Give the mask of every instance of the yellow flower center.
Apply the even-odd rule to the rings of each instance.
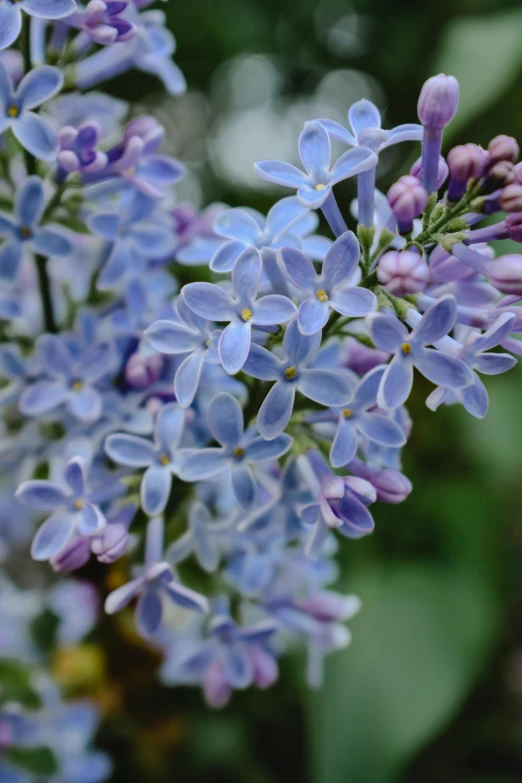
[[[347,408],[345,408],[342,410],[342,414],[344,418],[349,418],[352,416],[352,412],[351,409]]]
[[[325,189],[326,187],[326,185],[324,184],[317,184],[315,187],[316,191],[321,191]]]
[[[285,373],[285,377],[288,381],[296,377],[297,371],[295,366],[290,366],[286,368]]]
[[[412,348],[411,344],[409,343],[404,343],[401,345],[401,349],[403,353],[404,354],[408,354],[411,352]]]
[[[32,231],[30,227],[23,225],[25,226],[21,226],[20,231],[21,238],[28,239],[32,236]]]
[[[324,290],[318,290],[316,294],[317,298],[320,302],[324,302],[328,301],[329,298],[327,294]]]
[[[159,462],[163,465],[165,466],[169,465],[171,460],[170,459],[168,455],[164,453],[162,453],[158,458]]]
[[[83,385],[81,381],[76,381],[72,383],[71,389],[74,391],[80,391],[83,387]]]
[[[234,454],[237,458],[241,458],[243,457],[245,452],[243,448],[239,447],[236,447],[234,450]]]
[[[74,508],[79,511],[83,509],[84,508],[84,504],[82,500],[81,499],[77,499],[74,503]]]
[[[7,116],[11,118],[16,118],[19,116],[20,112],[19,108],[14,105],[12,105],[8,107],[7,112]]]
[[[247,308],[244,308],[241,312],[241,317],[244,322],[248,322],[253,316],[253,314],[251,310]]]

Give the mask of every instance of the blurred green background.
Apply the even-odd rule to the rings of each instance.
[[[141,649],[120,665],[115,651],[114,675],[124,693],[126,724],[108,725],[101,739],[118,763],[115,781],[235,783],[519,783],[522,779],[522,481],[522,372],[515,370],[506,376],[488,379],[491,412],[479,423],[460,409],[441,409],[435,416],[423,406],[429,389],[419,380],[409,404],[415,426],[405,454],[404,470],[414,483],[414,493],[401,507],[378,506],[375,535],[358,542],[342,542],[340,590],[359,593],[364,608],[351,624],[353,645],[328,659],[325,685],[318,694],[306,691],[302,659],[285,660],[279,683],[270,692],[237,693],[225,711],[209,712],[198,693],[153,685],[154,662]],[[384,127],[416,120],[416,100],[423,81],[440,70],[455,75],[461,83],[461,110],[445,135],[445,145],[473,141],[484,145],[499,132],[522,138],[522,4],[516,0],[298,0],[194,0],[188,3],[170,1],[163,6],[178,40],[177,60],[189,81],[188,95],[166,101],[157,84],[142,75],[113,82],[111,90],[140,104],[137,110],[156,111],[168,128],[169,149],[188,164],[191,174],[180,195],[201,204],[216,201],[265,209],[284,192],[254,179],[252,162],[267,156],[295,161],[297,137],[304,119],[326,115],[343,122],[348,105],[365,95],[384,111]],[[401,145],[383,155],[379,185],[384,191],[413,161],[412,145]],[[338,194],[345,213],[354,194],[347,188]]]

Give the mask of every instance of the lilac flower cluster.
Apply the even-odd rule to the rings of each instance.
[[[334,556],[342,538],[361,538],[374,530],[373,503],[402,503],[413,488],[401,471],[401,452],[412,430],[406,404],[417,371],[434,385],[427,406],[458,403],[475,417],[485,416],[489,397],[480,376],[508,371],[521,353],[522,255],[495,257],[490,241],[522,238],[522,179],[516,141],[499,135],[486,150],[469,143],[441,156],[443,132],[458,106],[458,82],[440,73],[423,86],[418,107],[419,122],[383,131],[377,107],[363,99],[348,110],[349,129],[324,118],[307,123],[298,141],[303,170],[283,161],[261,161],[255,168],[264,180],[290,189],[265,216],[252,209],[212,207],[203,212],[173,203],[174,186],[184,176],[184,165],[160,152],[165,130],[151,116],[124,121],[119,102],[88,89],[133,67],[157,75],[172,94],[183,90],[183,78],[171,60],[175,45],[160,13],[141,0],[87,3],[0,0],[0,47],[13,46],[23,23],[31,42],[22,79],[7,57],[0,62],[2,193],[10,206],[0,213],[0,309],[3,343],[0,347],[3,495],[21,517],[25,508],[41,522],[32,541],[32,557],[66,573],[82,568],[92,557],[129,575],[107,598],[104,609],[111,615],[135,606],[136,631],[165,654],[160,678],[167,684],[198,684],[211,706],[225,705],[234,689],[270,686],[277,677],[278,660],[288,641],[301,640],[309,651],[309,683],[319,684],[324,655],[350,642],[344,623],[359,609],[359,599],[329,589],[337,574]],[[422,145],[420,160],[383,195],[375,187],[379,155],[392,144]],[[353,177],[357,187],[353,231],[338,204],[336,185]],[[177,287],[179,267],[206,267],[203,280]],[[0,528],[1,553],[15,544],[8,526]],[[485,216],[507,211],[498,223],[475,228]],[[332,162],[332,139],[350,147]],[[317,234],[322,214],[331,236]],[[60,94],[65,83],[74,96]]]

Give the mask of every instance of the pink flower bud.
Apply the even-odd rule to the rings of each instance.
[[[348,337],[343,344],[343,351],[344,357],[343,364],[361,376],[366,374],[370,370],[379,365],[387,362],[389,357],[386,353],[362,344],[360,341],[353,337]]]
[[[506,223],[509,233],[509,238],[514,241],[518,242],[522,242],[522,212],[514,212],[507,215],[505,223]]]
[[[397,220],[401,233],[408,233],[412,230],[413,220],[421,214],[425,208],[428,200],[428,193],[417,178],[415,176],[405,175],[398,180],[389,190],[387,196],[389,204]]]
[[[393,504],[399,504],[405,500],[412,490],[412,484],[406,476],[398,471],[393,469],[384,469],[377,472],[372,479],[375,488],[377,493],[377,499],[382,502]]]
[[[507,212],[522,212],[522,185],[515,182],[506,186],[502,191],[499,198],[499,205],[501,209]]]
[[[449,171],[447,163],[443,156],[439,155],[437,175],[436,188],[437,190],[443,185],[447,178]],[[421,179],[422,157],[419,157],[412,166],[410,170],[410,174],[420,180]]]
[[[429,267],[423,257],[416,250],[404,250],[402,251],[389,251],[380,258],[377,270],[378,279],[393,296],[403,296],[424,291],[430,279]]]
[[[459,145],[451,149],[447,156],[447,161],[451,177],[460,182],[466,182],[472,178],[478,179],[482,174],[489,159],[488,153],[478,144],[468,143],[463,145]]]
[[[52,567],[55,572],[70,572],[80,568],[87,563],[90,557],[91,551],[90,546],[91,542],[88,538],[76,537],[68,543],[51,558],[50,562]]]
[[[114,523],[107,525],[102,535],[93,539],[91,549],[93,553],[101,563],[110,564],[114,562],[122,556],[127,550],[129,536],[127,526],[121,523]]]
[[[125,369],[125,378],[128,384],[136,388],[146,388],[160,379],[163,370],[164,364],[163,356],[157,354],[148,357],[145,354],[135,353],[128,360]]]
[[[517,176],[514,165],[509,161],[504,160],[493,164],[488,170],[482,188],[482,192],[487,193],[491,193],[498,189],[515,182]]]
[[[502,134],[492,139],[488,146],[488,152],[492,162],[497,162],[502,160],[506,160],[514,163],[518,160],[519,154],[519,146],[516,140],[512,137]]]
[[[419,97],[417,109],[420,121],[425,127],[436,128],[444,128],[453,118],[457,112],[459,97],[459,84],[455,78],[442,73],[427,80],[423,86]]]
[[[487,272],[490,282],[494,286],[501,292],[507,294],[522,295],[522,255],[510,254],[498,258],[487,265]]]

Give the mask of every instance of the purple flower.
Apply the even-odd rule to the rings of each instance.
[[[376,493],[372,485],[364,479],[338,476],[331,471],[318,453],[312,451],[299,458],[299,465],[307,482],[315,496],[314,502],[306,505],[299,510],[300,519],[307,525],[313,526],[313,531],[307,543],[306,552],[310,558],[316,559],[322,551],[331,529],[338,530],[343,536],[356,539],[372,532],[374,527],[373,519],[366,507],[366,503],[375,501]]]
[[[208,425],[213,438],[222,446],[217,448],[208,448],[191,452],[182,463],[179,474],[184,481],[196,481],[218,475],[226,469],[229,470],[234,494],[239,504],[246,510],[250,510],[258,499],[258,487],[251,470],[250,465],[277,459],[288,451],[293,441],[286,433],[268,441],[261,437],[249,438],[244,435],[243,413],[239,404],[229,393],[220,393],[211,400],[208,410]]]
[[[143,509],[150,517],[163,512],[170,494],[173,473],[178,473],[177,449],[182,436],[185,419],[185,412],[178,404],[170,403],[162,407],[156,419],[154,435],[154,442],[144,438],[124,433],[116,433],[109,436],[105,443],[105,451],[112,460],[118,464],[133,468],[146,468],[141,484],[141,504]]]
[[[384,253],[379,259],[377,270],[378,281],[383,284],[388,292],[395,296],[402,296],[409,295],[423,291],[429,283],[431,270],[424,257],[413,247],[412,249],[398,251],[394,250]]]
[[[0,0],[0,50],[11,46],[19,36],[22,24],[22,11],[32,16],[43,19],[58,19],[68,16],[76,9],[76,2],[72,0]]]
[[[213,329],[211,323],[192,312],[180,296],[176,304],[177,312],[180,317],[179,321],[169,320],[158,320],[151,324],[145,332],[145,337],[154,348],[164,354],[179,355],[188,354],[183,360],[177,370],[174,379],[174,391],[178,402],[185,409],[192,404],[199,384],[204,363],[219,364],[218,344],[221,332]]]
[[[33,541],[31,553],[34,560],[48,560],[59,551],[76,532],[83,536],[97,535],[106,527],[106,520],[98,505],[94,503],[92,493],[88,486],[87,467],[86,462],[80,457],[75,457],[66,464],[63,475],[63,479],[67,489],[50,481],[35,480],[24,482],[15,494],[21,503],[33,509],[53,513],[39,529]]]
[[[87,348],[81,347],[62,335],[42,335],[37,342],[37,354],[46,377],[29,386],[20,397],[19,408],[25,416],[38,416],[63,404],[74,417],[83,422],[92,422],[98,420],[102,411],[101,397],[97,387],[114,368],[115,353],[112,344],[108,342],[94,342]]]
[[[89,0],[83,12],[79,13],[68,19],[68,23],[83,30],[89,39],[103,46],[118,42],[123,42],[128,40],[136,34],[136,27],[121,15],[127,8],[129,4],[128,0]]]
[[[222,707],[229,701],[232,690],[246,688],[253,684],[261,688],[268,688],[277,680],[278,671],[274,653],[269,644],[278,627],[273,621],[266,621],[250,626],[239,627],[230,616],[227,599],[222,598],[215,601],[215,611],[209,627],[209,639],[201,645],[197,652],[184,660],[180,667],[180,674],[188,679],[202,681],[206,700],[212,707]]]
[[[17,192],[13,217],[0,211],[0,235],[7,238],[0,248],[0,277],[10,282],[17,277],[24,248],[28,248],[34,252],[46,256],[66,256],[73,252],[73,244],[63,229],[54,225],[40,225],[45,206],[45,199],[43,185],[39,177],[33,176],[28,178]]]
[[[96,121],[87,121],[78,127],[66,126],[61,129],[58,136],[60,150],[57,157],[57,161],[63,172],[58,174],[59,180],[68,174],[75,172],[87,173],[98,172],[107,165],[107,155],[95,149],[101,137],[101,129]]]
[[[354,397],[350,403],[349,408],[345,407],[332,409],[338,418],[338,425],[330,450],[330,463],[335,468],[346,465],[355,456],[358,446],[358,435],[362,436],[382,446],[396,448],[403,446],[406,442],[405,434],[401,427],[391,419],[373,410],[376,406],[378,390],[385,368],[381,366],[375,368],[365,375],[358,384],[355,390]]]
[[[237,260],[232,273],[232,296],[219,286],[209,283],[192,283],[184,286],[181,293],[187,306],[200,317],[213,321],[229,321],[219,340],[218,348],[220,360],[227,373],[233,375],[241,370],[247,358],[251,343],[251,326],[267,326],[281,324],[287,321],[294,315],[296,308],[291,300],[281,295],[268,295],[256,300],[261,281],[263,266],[259,251],[254,248],[247,248]]]
[[[105,602],[105,611],[110,615],[122,610],[134,597],[139,596],[136,611],[136,623],[139,633],[146,638],[153,636],[161,626],[163,611],[163,595],[185,609],[201,612],[208,612],[208,602],[204,597],[186,587],[176,580],[173,570],[169,563],[163,561],[163,521],[160,517],[150,520],[147,527],[145,563],[140,576],[110,593]]]
[[[473,379],[470,369],[460,360],[434,348],[428,348],[450,332],[455,324],[457,316],[457,307],[455,299],[450,295],[444,296],[428,309],[410,334],[405,325],[394,316],[382,314],[375,314],[369,317],[370,335],[377,348],[394,355],[383,375],[376,400],[381,408],[397,408],[407,400],[413,384],[413,370],[414,366],[429,380],[446,388],[459,388],[467,386],[472,383]]]
[[[305,335],[311,335],[321,330],[327,323],[331,308],[343,316],[359,317],[367,315],[376,308],[376,297],[371,291],[349,284],[358,266],[359,258],[359,243],[353,232],[346,232],[337,239],[328,252],[324,261],[321,274],[317,274],[311,261],[298,250],[285,247],[281,249],[280,254],[292,283],[299,289],[310,295],[300,304],[298,316],[299,330]]]
[[[268,440],[275,438],[283,432],[289,421],[292,413],[296,391],[321,405],[339,407],[348,404],[353,397],[352,387],[346,375],[336,371],[308,368],[320,347],[322,332],[309,336],[302,335],[295,320],[288,325],[283,342],[283,357],[279,358],[260,346],[253,344],[244,367],[244,372],[259,380],[276,381],[268,393],[259,411],[257,419],[257,427],[262,436]]]
[[[56,132],[49,122],[30,110],[40,105],[54,96],[61,90],[63,83],[63,75],[58,68],[45,65],[35,68],[25,75],[15,91],[10,75],[4,65],[0,60],[0,135],[10,128],[22,146],[35,157],[44,160],[53,160],[58,150],[58,142]],[[2,28],[1,14],[5,5],[0,5],[0,31]],[[9,0],[7,0],[7,6],[12,7]]]
[[[299,154],[306,173],[285,162],[272,160],[262,161],[255,164],[256,171],[262,179],[297,190],[297,197],[302,204],[312,209],[316,209],[322,206],[330,195],[334,184],[375,167],[377,163],[377,155],[366,147],[357,147],[345,153],[331,167],[331,146],[328,133],[319,121],[308,123],[299,138]]]
[[[505,313],[498,317],[492,326],[482,334],[472,333],[462,348],[457,354],[458,359],[464,362],[472,371],[473,382],[464,388],[457,389],[437,388],[429,396],[426,403],[431,410],[436,410],[441,403],[461,402],[470,414],[480,419],[486,415],[488,407],[488,396],[486,388],[477,373],[489,375],[497,375],[512,369],[516,363],[516,359],[508,353],[487,353],[493,348],[501,344],[509,335],[513,328],[515,321],[515,314]]]

